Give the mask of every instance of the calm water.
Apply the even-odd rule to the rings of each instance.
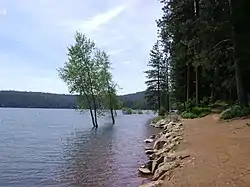
[[[144,180],[138,176],[137,168],[145,160],[143,140],[149,136],[154,130],[147,125],[148,120],[154,115],[125,115],[119,114],[116,119],[117,121],[116,125],[111,125],[109,117],[106,117],[100,120],[100,128],[96,131],[92,130],[88,113],[82,115],[74,110],[25,109],[0,109],[0,187],[64,187],[68,186],[73,187],[131,187],[139,185]]]

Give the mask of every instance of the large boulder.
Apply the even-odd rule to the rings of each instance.
[[[175,168],[181,165],[180,164],[178,161],[173,161],[175,162],[168,162],[163,164],[159,166],[157,170],[155,172],[153,178],[154,181],[159,179],[161,177],[167,172],[169,172]]]
[[[156,137],[156,135],[152,135],[151,134],[150,139],[155,139]]]
[[[169,140],[165,138],[160,137],[162,138],[157,139],[154,144],[153,146],[153,150],[154,149],[158,150],[163,148],[164,145],[169,143]]]
[[[149,149],[144,152],[148,155],[151,155],[155,153],[155,150],[151,149]]]
[[[150,160],[145,164],[143,165],[138,168],[139,172],[145,175],[151,174],[152,166],[153,161],[151,160]]]
[[[174,148],[176,144],[175,143],[171,143],[171,144],[164,145],[163,150],[164,148],[164,152],[168,152]]]
[[[162,154],[160,157],[154,160],[153,159],[152,168],[152,172],[153,174],[159,165],[160,164],[164,161],[164,157]]]
[[[147,168],[139,167],[138,169],[141,174],[147,175],[151,174],[151,171]]]
[[[164,183],[164,181],[163,180],[159,180],[157,181],[152,181],[152,182],[140,185],[139,187],[162,187]]]
[[[144,142],[147,143],[151,143],[155,140],[151,139],[145,139]]]
[[[154,149],[151,147],[145,147],[145,151],[150,150]]]

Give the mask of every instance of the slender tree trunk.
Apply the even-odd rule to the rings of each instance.
[[[190,65],[188,62],[187,69],[187,84],[186,97],[187,102],[188,101],[190,97]]]
[[[200,82],[199,84],[200,80],[200,65],[197,65],[196,70],[196,106],[199,106],[200,100],[199,86]],[[194,3],[195,9],[196,21],[199,25],[198,21],[200,16],[200,0],[195,0]],[[200,47],[201,47],[199,43],[198,43],[196,47],[197,54],[198,53],[200,53]],[[198,39],[198,28],[196,28],[196,36]],[[201,38],[200,39],[201,41]]]
[[[112,124],[115,124],[115,121],[113,109],[110,109],[110,111],[112,119]]]
[[[93,100],[94,110],[94,114],[95,124],[95,128],[98,128],[98,124],[97,113],[97,105],[96,100],[94,96],[92,96]]]
[[[93,112],[92,108],[91,103],[87,95],[85,93],[85,97],[88,103],[89,107],[89,109],[91,117],[92,122],[94,129],[96,126],[96,125]]]
[[[160,74],[159,70],[160,72],[159,67],[158,65],[158,73],[157,77],[158,75],[157,80],[157,86],[158,100],[158,111],[160,111],[161,105],[161,97],[160,93],[161,95],[160,86]]]
[[[231,17],[232,34],[234,49],[234,57],[235,73],[236,85],[237,89],[238,101],[241,106],[246,106],[248,105],[247,94],[245,89],[243,77],[244,77],[244,65],[246,62],[245,57],[247,56],[248,50],[245,44],[245,42],[249,42],[245,40],[244,35],[245,31],[246,33],[245,28],[244,13],[241,12],[247,8],[245,7],[244,7],[246,0],[229,0],[230,5]]]
[[[167,61],[166,68],[166,109],[168,113],[169,111],[169,107],[170,109],[169,104],[169,82],[168,67],[168,63]]]
[[[200,102],[200,95],[199,91],[200,87],[200,80],[201,74],[200,76],[201,72],[201,66],[197,66],[196,71],[196,106],[199,106]]]
[[[114,123],[115,125],[115,120],[114,116],[113,107],[112,96],[109,90],[109,99],[110,107],[110,111],[113,125]]]

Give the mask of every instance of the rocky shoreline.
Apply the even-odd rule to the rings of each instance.
[[[174,169],[181,166],[183,160],[191,155],[185,151],[176,151],[178,146],[183,138],[182,135],[183,128],[183,124],[176,118],[172,119],[170,118],[168,119],[162,119],[155,123],[151,123],[150,125],[156,128],[160,128],[163,130],[159,134],[153,135],[149,138],[143,141],[148,144],[153,144],[149,147],[145,147],[145,154],[148,154],[149,161],[143,165],[138,168],[140,173],[147,176],[152,177],[152,182],[140,185],[139,187],[161,187],[164,183],[164,179],[170,178]]]

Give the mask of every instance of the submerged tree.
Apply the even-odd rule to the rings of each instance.
[[[70,93],[78,95],[78,107],[81,111],[87,107],[89,109],[92,121],[93,127],[98,128],[98,115],[103,113],[106,106],[105,104],[107,99],[106,94],[107,96],[108,91],[112,85],[111,74],[109,71],[110,67],[110,63],[107,56],[105,52],[101,52],[99,49],[95,48],[95,43],[82,34],[77,32],[75,36],[75,44],[71,45],[68,49],[68,60],[65,64],[64,67],[59,69],[59,75],[67,85]],[[112,93],[115,94],[115,91]]]

